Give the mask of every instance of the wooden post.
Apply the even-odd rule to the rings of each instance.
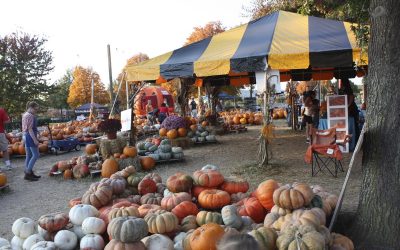
[[[112,82],[112,71],[111,58],[110,45],[108,43],[107,47],[108,59],[109,78],[109,89],[110,93],[111,105],[113,105],[114,96]]]

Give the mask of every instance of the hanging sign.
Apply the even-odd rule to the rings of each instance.
[[[121,124],[122,126],[121,130],[122,132],[126,131],[130,131],[131,129],[131,109],[128,109],[121,112]]]

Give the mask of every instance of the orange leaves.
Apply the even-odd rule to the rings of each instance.
[[[222,25],[220,21],[215,21],[217,22],[211,22],[207,23],[204,27],[194,27],[194,30],[188,38],[185,44],[186,45],[199,41],[203,39],[225,31],[225,29]]]

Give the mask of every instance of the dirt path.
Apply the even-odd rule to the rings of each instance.
[[[311,168],[303,162],[303,157],[307,146],[303,133],[296,133],[279,125],[276,130],[276,137],[273,142],[273,149],[274,157],[271,162],[272,168],[262,169],[256,166],[258,149],[257,140],[260,126],[249,127],[248,132],[217,137],[221,144],[212,144],[195,147],[184,151],[186,160],[182,163],[159,165],[154,171],[159,173],[165,182],[168,176],[178,171],[185,172],[190,174],[207,164],[213,164],[219,166],[224,175],[237,175],[245,177],[251,184],[253,190],[263,179],[272,178],[283,183],[289,183],[295,181],[322,185],[329,191],[339,194],[344,178],[346,173],[340,173],[338,178],[331,177],[326,171],[315,177],[311,177]],[[11,227],[14,220],[21,217],[28,217],[37,220],[41,215],[58,211],[68,211],[67,202],[72,198],[82,195],[96,179],[87,178],[82,180],[72,180],[66,181],[59,177],[49,177],[47,174],[52,164],[59,160],[69,159],[76,155],[82,154],[82,152],[71,152],[71,153],[55,156],[50,155],[39,159],[36,165],[36,172],[43,176],[39,182],[30,182],[23,180],[23,159],[14,159],[13,164],[18,168],[7,173],[10,184],[10,192],[0,192],[0,237],[11,240],[12,236]],[[343,211],[354,211],[357,205],[360,181],[361,166],[357,165],[354,170],[343,207]],[[344,158],[345,171],[349,161],[349,155]],[[276,125],[284,124],[280,122]]]

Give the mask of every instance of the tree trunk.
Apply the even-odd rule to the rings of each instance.
[[[190,93],[190,88],[192,84],[193,86],[194,80],[193,78],[180,78],[178,83],[177,84],[177,101],[180,107],[180,112],[179,112],[182,117],[184,117],[186,116],[188,101]]]
[[[398,130],[400,126],[400,117],[397,109],[400,107],[400,86],[398,78],[400,74],[400,44],[398,40],[400,36],[400,2],[393,0],[384,1],[380,0],[372,0],[370,8],[371,18],[371,37],[369,45],[369,56],[368,95],[367,120],[368,128],[364,144],[363,163],[363,178],[357,215],[352,230],[357,248],[364,249],[400,249],[400,240],[398,239],[400,231],[400,134]]]

